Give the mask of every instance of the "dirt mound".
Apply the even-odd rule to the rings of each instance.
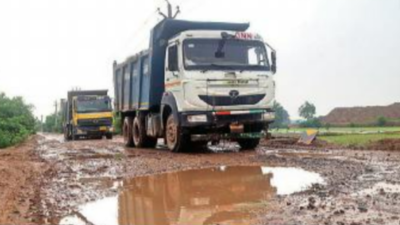
[[[396,103],[388,106],[377,106],[363,107],[341,108],[336,108],[333,110],[326,116],[320,119],[323,123],[335,125],[347,125],[352,123],[357,124],[364,125],[375,124],[378,118],[382,116],[390,120],[393,119],[393,120],[400,119],[400,103]]]
[[[318,138],[313,141],[311,145],[307,145],[300,143],[298,143],[299,139],[298,137],[274,137],[272,138],[267,140],[263,140],[261,143],[262,146],[270,148],[279,149],[299,149],[303,150],[324,149],[330,149],[335,147],[334,145],[327,142],[323,140],[318,139]]]
[[[384,139],[372,143],[368,145],[368,149],[377,150],[385,150],[400,151],[400,139]]]

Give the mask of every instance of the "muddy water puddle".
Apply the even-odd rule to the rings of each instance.
[[[105,224],[109,225],[118,224],[250,224],[256,223],[250,212],[266,206],[268,199],[278,195],[288,195],[305,190],[315,183],[324,184],[324,180],[319,174],[296,168],[278,168],[249,166],[229,167],[224,166],[220,167],[198,170],[193,170],[127,179],[119,182],[119,195],[105,198],[79,207],[79,211],[61,220],[59,224]]]

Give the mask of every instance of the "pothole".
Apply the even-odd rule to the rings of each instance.
[[[251,224],[255,222],[250,219],[249,212],[261,207],[271,198],[278,195],[288,195],[307,190],[313,183],[324,184],[324,180],[319,174],[296,168],[261,167],[251,166],[243,166],[231,167],[221,166],[223,167],[184,171],[127,179],[119,183],[120,191],[118,195],[89,203],[79,207],[79,212],[62,219],[59,224],[105,224],[109,225],[116,224],[239,224]]]

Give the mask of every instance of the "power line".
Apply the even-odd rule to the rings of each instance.
[[[196,2],[193,6],[186,10],[184,10],[184,13],[188,14],[196,10],[203,5],[207,3],[205,2],[208,0],[181,0],[181,2],[185,3],[194,2],[192,3]]]
[[[141,34],[142,30],[146,27],[155,16],[158,12],[158,10],[156,10],[149,14],[149,15],[135,31],[130,34],[128,39],[115,51],[118,53],[124,48],[128,46],[131,41],[134,40],[137,35]]]

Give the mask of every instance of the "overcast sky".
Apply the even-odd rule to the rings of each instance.
[[[293,118],[298,118],[297,109],[304,101],[308,100],[316,105],[318,114],[322,115],[339,106],[385,105],[400,101],[400,0],[220,0],[170,0],[181,5],[182,13],[178,18],[191,20],[251,22],[251,31],[259,33],[278,50],[277,99],[289,112]],[[165,4],[162,0],[1,0],[0,4],[0,91],[10,96],[23,96],[27,101],[36,106],[35,115],[47,115],[54,110],[54,101],[66,97],[67,91],[74,87],[85,89],[112,89],[112,61],[123,59],[148,45],[149,29],[161,19],[156,13],[156,8]]]

